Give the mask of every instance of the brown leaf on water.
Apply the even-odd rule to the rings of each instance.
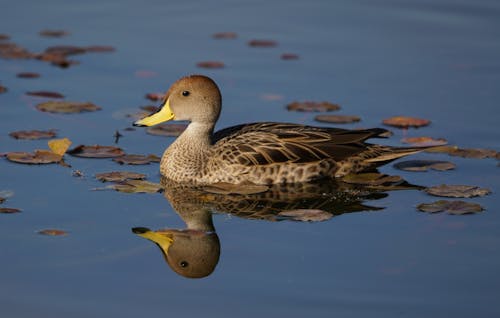
[[[201,68],[216,69],[224,68],[225,66],[226,65],[222,62],[218,61],[201,61],[203,62],[198,62],[196,65]]]
[[[347,115],[317,115],[315,118],[316,121],[330,123],[339,124],[343,124],[359,122],[361,118],[357,116]]]
[[[289,210],[278,212],[278,216],[288,219],[296,221],[309,222],[318,222],[328,220],[334,216],[330,213],[322,210],[316,209],[296,209],[294,210]]]
[[[248,42],[248,45],[252,47],[274,47],[278,45],[278,44],[276,41],[272,40],[259,39],[255,39]]]
[[[68,151],[67,153],[73,156],[79,157],[90,158],[112,158],[119,157],[125,155],[125,152],[121,148],[112,146],[90,145],[80,145]]]
[[[10,136],[16,139],[25,139],[32,140],[41,139],[52,138],[56,136],[56,131],[54,130],[43,131],[39,130],[32,130],[28,131],[16,131],[9,133]]]
[[[1,41],[0,44],[0,58],[9,59],[29,59],[34,57],[34,54],[25,49],[26,48],[21,47],[14,43]]]
[[[49,150],[35,150],[35,153],[21,152],[10,152],[6,154],[7,159],[13,162],[25,164],[43,164],[58,163],[62,161],[62,156],[54,153]]]
[[[11,39],[9,38],[11,37],[6,34],[0,34],[0,41],[5,41]]]
[[[58,66],[62,68],[66,68],[72,65],[80,64],[78,63],[80,62],[73,60],[67,59],[66,55],[65,55],[61,53],[51,53],[46,52],[35,55],[35,58],[42,61],[49,62],[53,65]]]
[[[46,229],[38,231],[38,234],[50,236],[65,236],[69,233],[63,230],[55,229]]]
[[[445,153],[451,156],[456,156],[466,158],[480,159],[491,158],[498,158],[499,154],[497,151],[491,149],[473,148],[459,148],[456,146],[444,146],[440,147],[435,147],[424,150],[430,153]]]
[[[294,101],[286,106],[288,111],[310,112],[320,112],[335,111],[341,109],[340,105],[324,101],[322,102],[310,101],[306,101],[302,102]]]
[[[283,60],[297,60],[299,59],[299,55],[292,53],[284,53],[279,57]]]
[[[0,208],[0,214],[12,214],[21,212],[21,210],[16,208]]]
[[[203,190],[210,193],[221,194],[239,194],[244,195],[262,193],[268,191],[269,187],[264,185],[260,185],[249,182],[245,182],[238,184],[233,184],[222,182],[204,186]]]
[[[370,186],[389,185],[395,184],[404,181],[400,176],[392,176],[384,174],[378,173],[360,173],[358,174],[350,174],[343,177],[342,180],[343,181],[350,184],[357,184]]]
[[[60,113],[65,113],[67,114],[72,113],[91,112],[101,110],[101,107],[95,105],[95,104],[88,102],[81,102],[59,101],[49,101],[36,105],[37,109],[43,112]]]
[[[31,79],[35,78],[39,78],[40,76],[40,74],[39,73],[31,72],[21,72],[16,74],[16,76],[19,78]]]
[[[64,98],[65,96],[57,92],[45,91],[29,91],[25,93],[27,94],[25,95],[33,96],[51,98]]]
[[[162,136],[173,137],[178,136],[187,128],[187,124],[166,123],[168,124],[162,124],[151,127],[146,128],[146,133],[153,135]]]
[[[394,164],[394,167],[401,170],[410,171],[416,171],[420,172],[427,171],[430,169],[441,171],[450,170],[455,169],[456,165],[450,162],[445,161],[431,160],[407,160],[409,161],[404,161]]]
[[[146,156],[147,155],[132,154],[128,154],[123,156],[115,158],[112,160],[120,164],[139,165],[149,164],[152,162],[157,162],[157,157],[155,156],[150,155]]]
[[[160,101],[164,100],[165,96],[165,94],[163,93],[148,93],[144,96],[148,99],[152,101]]]
[[[45,49],[44,53],[51,54],[61,55],[64,56],[82,54],[86,52],[86,49],[83,47],[71,45],[60,45],[56,46],[52,46]]]
[[[485,188],[481,188],[477,186],[461,185],[447,185],[444,184],[440,185],[427,188],[424,191],[431,195],[444,197],[467,198],[479,196],[484,196],[490,194],[491,190]]]
[[[117,50],[114,47],[105,45],[94,45],[85,47],[84,48],[86,52],[97,53],[104,53],[113,52]]]
[[[403,143],[410,144],[415,147],[425,147],[438,146],[442,146],[447,144],[447,140],[442,138],[435,139],[431,137],[406,137],[408,138],[404,138],[401,140]]]
[[[70,33],[64,30],[50,30],[46,29],[48,30],[43,30],[39,32],[40,37],[41,36],[48,37],[59,37],[68,36]]]
[[[482,206],[476,203],[462,201],[456,200],[451,201],[447,200],[441,200],[430,203],[423,203],[418,205],[417,209],[423,212],[436,213],[446,211],[450,214],[459,215],[477,213],[481,212],[485,209]]]
[[[383,120],[382,122],[383,124],[395,127],[402,128],[407,128],[412,127],[416,128],[426,126],[430,124],[430,120],[412,117],[402,116],[396,116],[394,117],[388,118]]]
[[[122,182],[131,179],[140,180],[144,180],[147,176],[144,174],[134,172],[124,171],[112,171],[114,172],[100,173],[96,174],[95,176],[97,180],[104,182]]]
[[[7,92],[8,89],[4,86],[0,85],[0,94]]]
[[[120,192],[131,193],[154,193],[161,192],[164,190],[160,184],[147,181],[143,180],[127,180],[110,186],[108,187]]]
[[[212,38],[213,37],[215,39],[236,39],[237,37],[237,33],[233,32],[220,32],[213,34]]]
[[[52,152],[61,156],[65,154],[69,147],[72,143],[68,138],[63,138],[61,139],[55,139],[48,141],[48,145],[50,149]]]

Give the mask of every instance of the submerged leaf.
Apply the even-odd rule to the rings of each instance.
[[[112,171],[114,172],[100,173],[96,174],[95,176],[97,180],[104,182],[120,182],[131,179],[142,180],[146,178],[146,175],[144,174],[134,172],[122,171]]]
[[[446,211],[450,214],[460,215],[464,214],[468,214],[481,212],[485,209],[482,206],[476,203],[454,200],[455,201],[444,200],[441,200],[430,203],[423,203],[418,205],[417,209],[423,212],[436,213]]]
[[[338,104],[334,104],[329,102],[323,101],[324,102],[307,101],[301,102],[295,101],[287,105],[287,110],[291,111],[308,112],[318,112],[335,111],[340,109],[341,108]]]
[[[430,124],[430,121],[426,119],[417,118],[413,117],[401,116],[397,116],[386,119],[383,120],[383,124],[400,128],[416,127],[415,128],[426,126]]]
[[[151,155],[145,156],[147,155],[130,154],[128,154],[123,156],[115,158],[112,160],[120,164],[139,165],[148,164],[152,162],[156,162],[158,161],[157,156]]]
[[[9,133],[10,136],[16,139],[25,139],[34,140],[39,139],[52,138],[56,136],[56,134],[55,130],[42,131],[38,130],[33,130],[29,131],[17,131]]]
[[[68,154],[79,157],[92,158],[112,158],[119,157],[125,155],[125,152],[121,148],[112,146],[90,145],[80,145],[67,152]]]
[[[162,124],[151,127],[146,128],[146,133],[153,135],[162,136],[173,137],[178,136],[187,128],[187,124],[175,124],[170,123],[166,124]]]
[[[86,102],[79,102],[57,101],[51,101],[42,103],[35,105],[37,109],[43,112],[60,113],[70,113],[91,112],[101,110],[101,107],[97,106],[92,103]]]
[[[72,143],[68,138],[64,138],[60,139],[55,139],[48,141],[48,145],[52,152],[61,156],[65,154],[69,147]]]
[[[478,196],[484,196],[490,194],[491,190],[485,188],[481,188],[476,186],[462,185],[448,185],[442,184],[442,185],[430,187],[425,189],[424,191],[432,195],[436,196],[449,197],[464,198],[468,198]]]
[[[52,236],[64,236],[68,235],[68,232],[64,231],[65,230],[53,229],[46,229],[38,231],[38,234]]]
[[[315,121],[323,122],[339,124],[343,124],[350,123],[358,122],[362,119],[361,118],[357,116],[345,115],[319,115],[315,117]]]
[[[292,220],[296,221],[309,222],[315,222],[324,221],[329,219],[334,216],[330,213],[322,210],[316,209],[296,209],[294,210],[288,210],[279,212],[277,216],[285,217]]]
[[[404,161],[394,164],[394,167],[401,170],[410,171],[427,171],[428,169],[432,169],[442,171],[454,169],[456,165],[450,162],[445,161],[431,160],[407,160],[409,161]]]

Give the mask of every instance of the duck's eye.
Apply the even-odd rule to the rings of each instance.
[[[188,91],[183,91],[182,93],[183,97],[184,95],[185,97],[190,95],[190,92]]]
[[[181,261],[179,264],[180,266],[184,268],[188,266],[189,265],[188,262],[184,261]]]

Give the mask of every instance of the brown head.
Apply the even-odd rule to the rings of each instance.
[[[153,114],[135,122],[134,126],[152,126],[168,120],[186,120],[195,123],[210,124],[214,125],[219,116],[222,102],[220,90],[214,81],[208,77],[201,75],[191,75],[177,80],[168,90],[163,104],[159,111]]]

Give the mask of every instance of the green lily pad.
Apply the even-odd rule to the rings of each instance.
[[[101,110],[101,107],[97,106],[92,103],[86,102],[82,103],[82,102],[55,101],[54,101],[49,101],[36,105],[37,109],[43,112],[58,113],[65,113],[67,114],[72,113],[91,112]]]
[[[467,198],[479,196],[484,196],[490,194],[491,190],[485,188],[481,188],[476,186],[462,185],[448,185],[442,184],[442,185],[430,187],[425,189],[424,191],[431,195],[444,197]]]
[[[446,200],[440,200],[430,203],[423,203],[418,205],[417,209],[423,212],[436,213],[446,211],[450,214],[460,215],[465,214],[469,214],[482,212],[484,209],[480,204],[456,200],[452,201]]]
[[[430,169],[441,171],[449,170],[453,169],[457,166],[450,162],[445,161],[429,160],[407,160],[409,161],[404,161],[394,164],[394,167],[401,170],[410,171],[416,171],[420,172],[427,171]]]

